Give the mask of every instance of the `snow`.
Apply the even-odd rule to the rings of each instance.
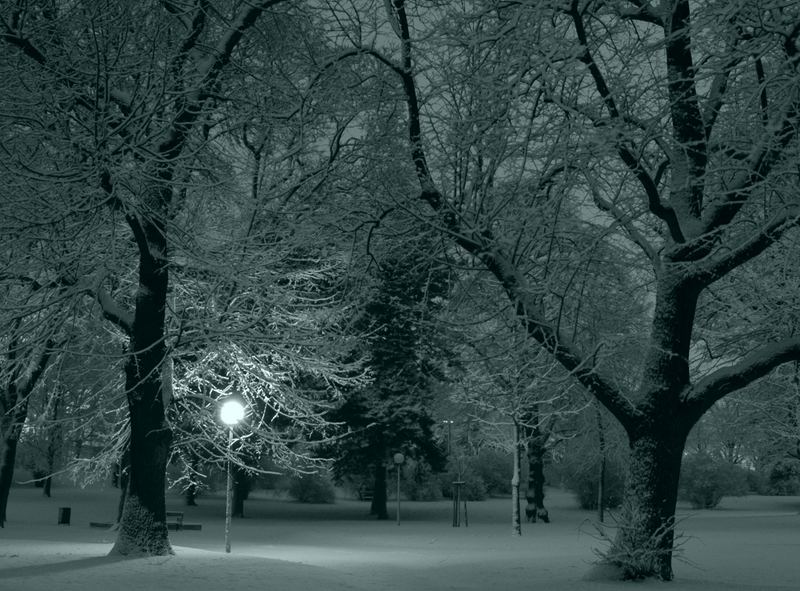
[[[511,536],[509,499],[497,499],[469,504],[469,527],[452,528],[451,503],[401,503],[401,523],[375,521],[367,517],[368,504],[340,498],[335,505],[302,505],[256,493],[245,503],[246,519],[234,519],[231,532],[232,554],[224,553],[224,499],[219,496],[201,496],[197,507],[183,507],[180,496],[168,495],[168,510],[184,510],[186,523],[201,523],[202,530],[169,532],[176,555],[150,558],[107,556],[115,540],[115,532],[89,527],[89,521],[112,521],[117,507],[117,490],[54,488],[52,499],[43,497],[40,489],[22,487],[11,489],[6,527],[0,530],[0,591],[134,590],[185,591],[271,589],[282,591],[375,591],[507,590],[532,589],[543,591],[595,591],[669,589],[685,591],[737,591],[794,590],[800,589],[800,497],[748,497],[725,499],[718,510],[695,512],[683,510],[684,554],[693,564],[675,561],[676,580],[668,585],[657,581],[623,583],[592,579],[593,549],[602,545],[594,536],[593,514],[576,509],[569,493],[548,490],[547,504],[553,523],[523,524],[523,537]],[[57,525],[58,507],[71,506],[71,525]]]

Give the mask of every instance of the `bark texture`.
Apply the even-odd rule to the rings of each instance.
[[[527,449],[528,466],[529,470],[528,474],[527,503],[525,511],[527,520],[534,523],[540,520],[545,523],[550,522],[549,514],[544,505],[545,495],[544,491],[545,481],[544,472],[545,440],[540,428],[536,427],[529,438]]]

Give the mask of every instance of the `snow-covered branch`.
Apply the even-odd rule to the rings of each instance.
[[[744,387],[769,373],[778,366],[790,361],[800,361],[800,338],[794,337],[775,343],[769,344],[755,350],[735,364],[718,369],[700,380],[688,389],[684,396],[685,403],[691,413],[699,417],[716,402],[728,394]]]

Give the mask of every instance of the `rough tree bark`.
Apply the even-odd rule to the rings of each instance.
[[[527,502],[525,511],[527,520],[533,522],[540,520],[545,523],[550,523],[549,513],[544,505],[545,494],[544,489],[545,482],[544,471],[544,457],[546,452],[545,441],[546,437],[542,432],[541,427],[537,426],[531,430],[527,445],[527,454],[529,470],[527,494],[526,498]]]

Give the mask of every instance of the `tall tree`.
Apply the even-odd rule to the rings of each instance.
[[[338,476],[371,473],[373,494],[371,512],[381,519],[388,519],[386,473],[396,453],[425,462],[435,469],[440,469],[444,462],[443,452],[435,442],[431,400],[437,376],[435,348],[430,333],[430,316],[435,312],[436,302],[447,290],[446,277],[441,275],[429,253],[430,241],[422,239],[395,245],[389,254],[376,259],[375,286],[363,308],[360,330],[367,334],[366,365],[373,383],[351,393],[333,416],[344,424],[351,433],[339,442],[334,453],[334,469]]]
[[[673,578],[672,561],[677,484],[685,442],[691,427],[718,399],[766,375],[781,364],[800,358],[800,339],[788,332],[769,340],[756,336],[745,346],[732,346],[722,355],[728,363],[710,368],[696,351],[694,338],[704,309],[720,309],[709,291],[723,279],[737,282],[743,269],[797,229],[800,218],[795,188],[798,120],[799,23],[796,8],[779,2],[729,3],[676,1],[657,3],[633,1],[612,4],[581,0],[529,3],[475,2],[460,8],[419,11],[413,24],[404,0],[388,2],[388,22],[400,45],[358,43],[338,56],[374,58],[396,76],[406,106],[408,153],[419,184],[418,201],[435,214],[435,223],[501,283],[524,329],[614,415],[628,434],[630,453],[623,521],[607,558],[627,577]],[[602,342],[590,345],[565,333],[552,301],[537,288],[536,260],[519,254],[524,225],[554,222],[530,216],[547,212],[529,209],[515,229],[499,214],[513,212],[530,196],[524,192],[496,194],[494,184],[484,184],[476,204],[454,200],[446,174],[438,169],[437,142],[479,142],[493,130],[525,141],[509,147],[492,178],[527,177],[539,200],[558,182],[560,203],[574,202],[601,241],[629,244],[619,252],[634,263],[643,302],[650,302],[650,323],[637,369],[612,378],[596,353]],[[455,83],[478,84],[489,79],[505,93],[500,107],[479,111],[463,128],[475,136],[443,133],[447,118],[436,110],[447,103],[435,99],[437,54],[428,37],[414,26],[437,28],[452,45],[443,64],[470,67]],[[493,52],[478,62],[462,58],[471,47]],[[490,74],[479,67],[483,63],[502,68]]]
[[[47,338],[42,342],[25,334],[29,326],[18,318],[5,334],[3,356],[0,368],[0,527],[4,526],[7,516],[6,512],[13,476],[18,445],[27,414],[31,395],[47,366],[55,345],[53,338]]]
[[[223,73],[247,30],[252,28],[262,14],[282,0],[265,0],[237,7],[215,7],[205,0],[190,3],[150,2],[139,4],[112,2],[101,7],[90,2],[68,5],[40,2],[5,5],[2,11],[4,44],[11,50],[6,55],[23,63],[25,74],[32,72],[41,81],[34,88],[51,91],[66,117],[57,123],[69,130],[85,178],[95,178],[94,192],[104,196],[105,202],[123,216],[135,245],[137,288],[130,307],[116,301],[103,289],[96,291],[105,315],[125,333],[128,339],[125,373],[130,419],[130,447],[129,490],[113,552],[123,554],[171,554],[165,519],[165,471],[172,434],[164,414],[169,397],[162,376],[168,354],[165,329],[170,263],[169,248],[172,224],[179,207],[180,185],[188,161],[186,152],[213,112],[212,98],[223,92]]]

